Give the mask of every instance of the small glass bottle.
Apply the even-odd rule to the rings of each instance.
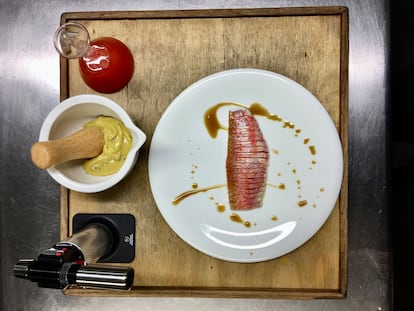
[[[110,37],[102,37],[91,40],[87,30],[82,24],[70,22],[63,25],[56,30],[54,37],[54,44],[56,49],[61,56],[70,59],[79,58],[79,63],[80,75],[85,83],[94,90],[101,93],[113,93],[119,91],[128,84],[132,77],[134,69],[134,60],[130,51],[126,45],[117,39]]]

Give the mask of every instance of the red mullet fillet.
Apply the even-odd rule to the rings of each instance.
[[[255,208],[261,207],[266,185],[267,171],[269,156],[268,147],[257,122],[253,115],[247,110],[229,111],[228,152],[227,150],[226,169],[229,201],[231,210],[249,210]]]

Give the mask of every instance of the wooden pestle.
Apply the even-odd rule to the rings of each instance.
[[[78,159],[92,158],[101,154],[104,146],[104,134],[98,127],[87,127],[67,137],[55,140],[35,143],[31,149],[31,155],[33,163],[38,167],[42,169],[46,169],[54,165],[68,161]]]

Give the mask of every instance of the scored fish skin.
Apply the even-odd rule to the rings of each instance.
[[[267,144],[256,120],[250,111],[244,109],[234,110],[229,112],[228,148],[227,152],[226,169],[229,201],[231,210],[248,210],[261,207],[266,186],[269,153]]]

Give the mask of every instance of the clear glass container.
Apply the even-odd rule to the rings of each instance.
[[[63,25],[56,30],[54,37],[54,44],[56,49],[61,56],[70,59],[79,59],[79,66],[80,74],[83,80],[89,87],[98,92],[103,93],[113,93],[119,91],[127,85],[132,77],[134,69],[134,60],[131,52],[125,44],[117,39],[110,37],[102,37],[91,40],[88,30],[82,24],[70,22]]]

